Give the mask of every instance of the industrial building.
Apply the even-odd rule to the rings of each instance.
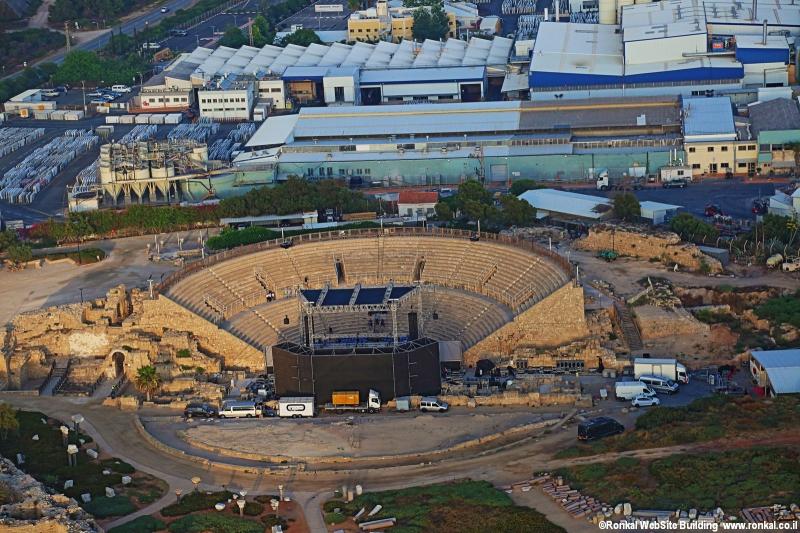
[[[604,168],[617,175],[629,172],[631,167],[644,167],[647,173],[654,173],[670,161],[670,151],[676,150],[682,158],[681,107],[677,98],[652,98],[602,99],[562,102],[556,105],[532,102],[483,102],[403,106],[303,108],[299,114],[268,118],[246,145],[246,151],[235,159],[239,171],[247,174],[248,168],[270,165],[277,180],[296,174],[311,179],[329,177],[346,178],[356,185],[411,185],[456,183],[472,178],[488,182],[508,182],[522,177],[544,180],[571,180],[592,179],[597,169]]]
[[[544,22],[539,25],[531,56],[529,79],[531,100],[546,100],[603,96],[680,95],[705,95],[711,92],[738,90],[750,86],[788,86],[790,50],[788,36],[800,34],[800,7],[780,0],[769,0],[751,5],[735,1],[674,0],[630,5],[627,0],[599,0],[599,24]]]
[[[600,220],[607,217],[612,213],[613,207],[611,201],[605,197],[595,196],[553,189],[531,189],[520,195],[519,198],[531,204],[536,210],[536,217],[541,219],[550,217],[562,219]]]
[[[783,350],[751,351],[750,366],[751,374],[759,389],[764,395],[773,397],[782,394],[800,394],[800,349],[785,349]]]
[[[163,71],[146,82],[141,93],[132,103],[133,110],[146,111],[156,108],[187,109],[197,99],[201,115],[219,120],[244,120],[267,117],[271,109],[284,110],[300,104],[354,105],[409,101],[475,101],[484,99],[492,86],[499,92],[510,56],[513,40],[497,36],[492,40],[473,38],[468,41],[453,39],[442,42],[430,40],[419,43],[407,40],[398,44],[384,41],[374,44],[359,42],[353,45],[340,44],[280,47],[269,45],[259,48],[244,46],[237,50],[222,46],[214,50],[202,47],[179,57]]]
[[[794,171],[795,165],[795,153],[792,149],[795,143],[800,142],[800,109],[796,100],[787,98],[780,98],[768,101],[755,103],[747,107],[750,120],[750,128],[754,143],[758,145],[758,169],[761,174],[784,174]]]
[[[396,43],[406,40],[413,40],[414,12],[418,9],[431,9],[427,7],[405,7],[402,1],[394,0],[378,0],[373,7],[364,10],[352,12],[348,20],[348,42],[362,41],[367,42],[390,41]],[[470,21],[474,24],[479,19],[477,5],[461,2],[443,2],[443,7],[448,19],[449,27],[448,37],[455,37],[457,33],[458,22]]]

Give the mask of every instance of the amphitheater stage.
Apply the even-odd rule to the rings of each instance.
[[[438,341],[423,338],[394,346],[318,349],[312,350],[305,346],[292,343],[282,343],[272,347],[273,364],[276,381],[276,393],[280,396],[314,396],[318,404],[328,403],[334,390],[358,390],[364,398],[371,389],[378,390],[384,402],[399,396],[418,395],[437,395],[441,389],[441,371]]]

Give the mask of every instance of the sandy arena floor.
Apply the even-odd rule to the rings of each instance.
[[[199,442],[209,446],[222,447],[240,452],[276,455],[315,457],[343,456],[366,457],[424,452],[447,447],[469,440],[519,426],[555,417],[555,414],[534,413],[526,410],[499,413],[476,412],[465,409],[456,409],[447,414],[389,413],[379,415],[335,418],[327,417],[308,420],[291,420],[273,419],[212,422],[195,422],[187,429],[183,423],[176,427],[190,442]]]

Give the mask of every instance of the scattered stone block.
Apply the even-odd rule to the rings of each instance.
[[[689,510],[688,517],[690,520],[694,520],[697,519],[698,515],[698,510],[693,508]]]
[[[106,497],[111,498],[115,497],[115,491],[113,488],[109,487],[105,487],[105,493]]]
[[[103,475],[110,475],[112,473],[110,469],[104,469],[102,472]]]
[[[614,514],[618,515],[622,514],[623,510],[623,505],[621,504],[617,504],[614,508]]]
[[[17,464],[19,465],[24,464],[25,460],[24,455],[20,453],[18,453],[16,454]]]
[[[66,490],[73,487],[74,485],[74,481],[70,479],[71,480],[66,480],[64,484],[64,490]]]
[[[631,515],[632,513],[632,508],[631,504],[627,502],[623,504],[623,515],[627,517]]]
[[[121,481],[123,485],[129,485],[132,481],[132,480],[131,476],[129,476],[125,475],[127,476],[122,476]]]
[[[93,449],[89,448],[91,449],[87,449],[86,452],[89,457],[93,459],[97,459],[99,455],[97,451]],[[104,475],[106,471],[104,469]]]
[[[38,436],[40,435],[36,434],[34,436],[33,434],[32,440],[37,441],[41,438]]]
[[[90,493],[85,493],[80,496],[83,503],[87,503],[91,502],[92,498]]]

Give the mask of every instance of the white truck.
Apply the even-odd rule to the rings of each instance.
[[[645,183],[645,177],[628,174],[624,174],[621,176],[609,176],[608,172],[604,172],[599,175],[596,180],[596,189],[603,191],[611,189],[612,190],[638,190],[643,188]]]
[[[325,410],[331,412],[348,412],[375,413],[381,411],[381,398],[379,392],[370,389],[365,402],[360,402],[361,396],[359,391],[352,390],[346,391],[333,391],[331,397],[331,402],[324,406]]]
[[[640,395],[653,396],[657,395],[654,391],[645,384],[640,381],[621,381],[615,383],[615,398],[618,400],[631,400]]]
[[[313,397],[283,397],[278,400],[278,416],[284,418],[290,418],[315,417],[315,403]]]
[[[673,380],[673,381],[685,384],[689,382],[689,376],[686,367],[675,359],[664,359],[636,358],[634,361],[634,376],[637,380],[642,376],[659,376]]]

